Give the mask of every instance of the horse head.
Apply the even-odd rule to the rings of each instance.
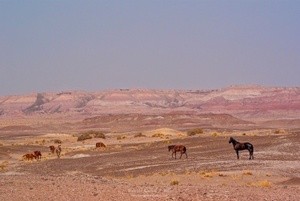
[[[230,137],[229,142],[229,144],[235,141],[234,138]]]
[[[168,148],[169,151],[173,149],[175,145],[169,145]]]

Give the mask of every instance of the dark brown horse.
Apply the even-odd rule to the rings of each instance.
[[[55,152],[55,146],[51,145],[52,146],[49,146],[51,153],[54,154]]]
[[[41,159],[42,156],[41,151],[34,151],[34,155],[36,156],[36,159]]]
[[[249,152],[249,160],[254,159],[253,152],[254,152],[254,148],[252,144],[248,142],[242,143],[238,142],[238,141],[231,137],[230,138],[229,143],[232,143],[233,145],[234,150],[235,150],[237,155],[237,159],[239,159],[239,151],[241,150],[245,150],[246,148]]]
[[[185,146],[181,145],[169,145],[168,147],[169,153],[172,149],[172,159],[174,154],[175,154],[175,160],[176,158],[176,152],[180,152],[181,153],[180,158],[181,158],[184,153],[186,155],[186,159],[188,157],[186,152],[187,150]]]
[[[35,154],[31,153],[29,153],[24,155],[23,154],[23,159],[26,160],[31,160],[36,159],[36,158]]]

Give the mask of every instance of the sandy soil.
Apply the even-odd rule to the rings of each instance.
[[[154,131],[144,132],[145,136],[139,137],[134,137],[136,133],[109,134],[106,139],[92,139],[77,143],[77,138],[71,135],[55,133],[31,137],[21,135],[12,139],[6,138],[0,138],[0,200],[6,201],[23,200],[137,200],[246,200],[300,200],[300,131],[287,131],[276,134],[270,131],[262,130],[236,131],[206,131],[202,134],[193,136],[186,136],[184,132],[162,129]],[[249,141],[255,146],[254,160],[248,160],[248,151],[242,151],[238,161],[232,146],[228,141],[230,135],[242,142]],[[188,158],[173,159],[167,149],[169,144],[184,144],[188,151]],[[54,139],[62,139],[62,155],[60,159],[50,153],[48,146],[54,144]],[[39,149],[43,155],[41,161],[22,161],[22,155],[32,152]],[[95,144],[98,140],[107,144],[106,148],[95,149]],[[161,135],[157,137],[151,136],[158,131]]]

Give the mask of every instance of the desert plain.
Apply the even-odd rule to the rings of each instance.
[[[239,87],[235,86],[219,90],[189,91],[117,90],[96,93],[78,92],[44,93],[4,97],[0,97],[0,200],[6,201],[19,200],[280,200],[295,201],[300,199],[300,88],[268,88],[257,86]],[[239,161],[232,146],[228,143],[230,136],[241,142],[251,142],[254,146],[254,160],[249,160],[248,150],[241,151]],[[167,147],[173,144],[186,145],[188,158],[177,153],[177,159],[173,158]],[[38,150],[43,154],[41,159],[25,160],[23,155]],[[63,147],[60,158],[49,150],[50,145]],[[96,148],[96,142],[101,142],[106,146]]]

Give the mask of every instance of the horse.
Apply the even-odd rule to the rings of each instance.
[[[36,156],[36,159],[41,159],[42,155],[40,151],[34,151],[34,155]]]
[[[60,158],[61,150],[62,152],[61,145],[58,145],[57,149],[55,149],[56,153],[58,158]]]
[[[96,148],[102,148],[100,147],[106,148],[106,145],[105,144],[101,142],[97,142],[96,144]]]
[[[49,146],[51,153],[54,154],[55,150],[55,146],[51,145],[52,146]]]
[[[176,158],[176,152],[180,152],[181,153],[180,158],[181,158],[184,153],[186,155],[186,159],[188,157],[186,152],[187,150],[185,146],[181,145],[169,145],[168,147],[169,153],[172,149],[172,159],[174,154],[175,154],[175,160]]]
[[[234,139],[235,138],[230,137],[229,142],[230,143],[234,144],[233,145],[234,150],[235,150],[237,155],[237,159],[239,159],[239,151],[241,150],[245,150],[246,148],[249,152],[249,160],[254,159],[253,153],[254,151],[254,146],[250,143],[249,142],[241,143]]]
[[[31,160],[36,159],[36,155],[32,153],[28,153],[24,155],[23,154],[23,159],[26,160]]]

